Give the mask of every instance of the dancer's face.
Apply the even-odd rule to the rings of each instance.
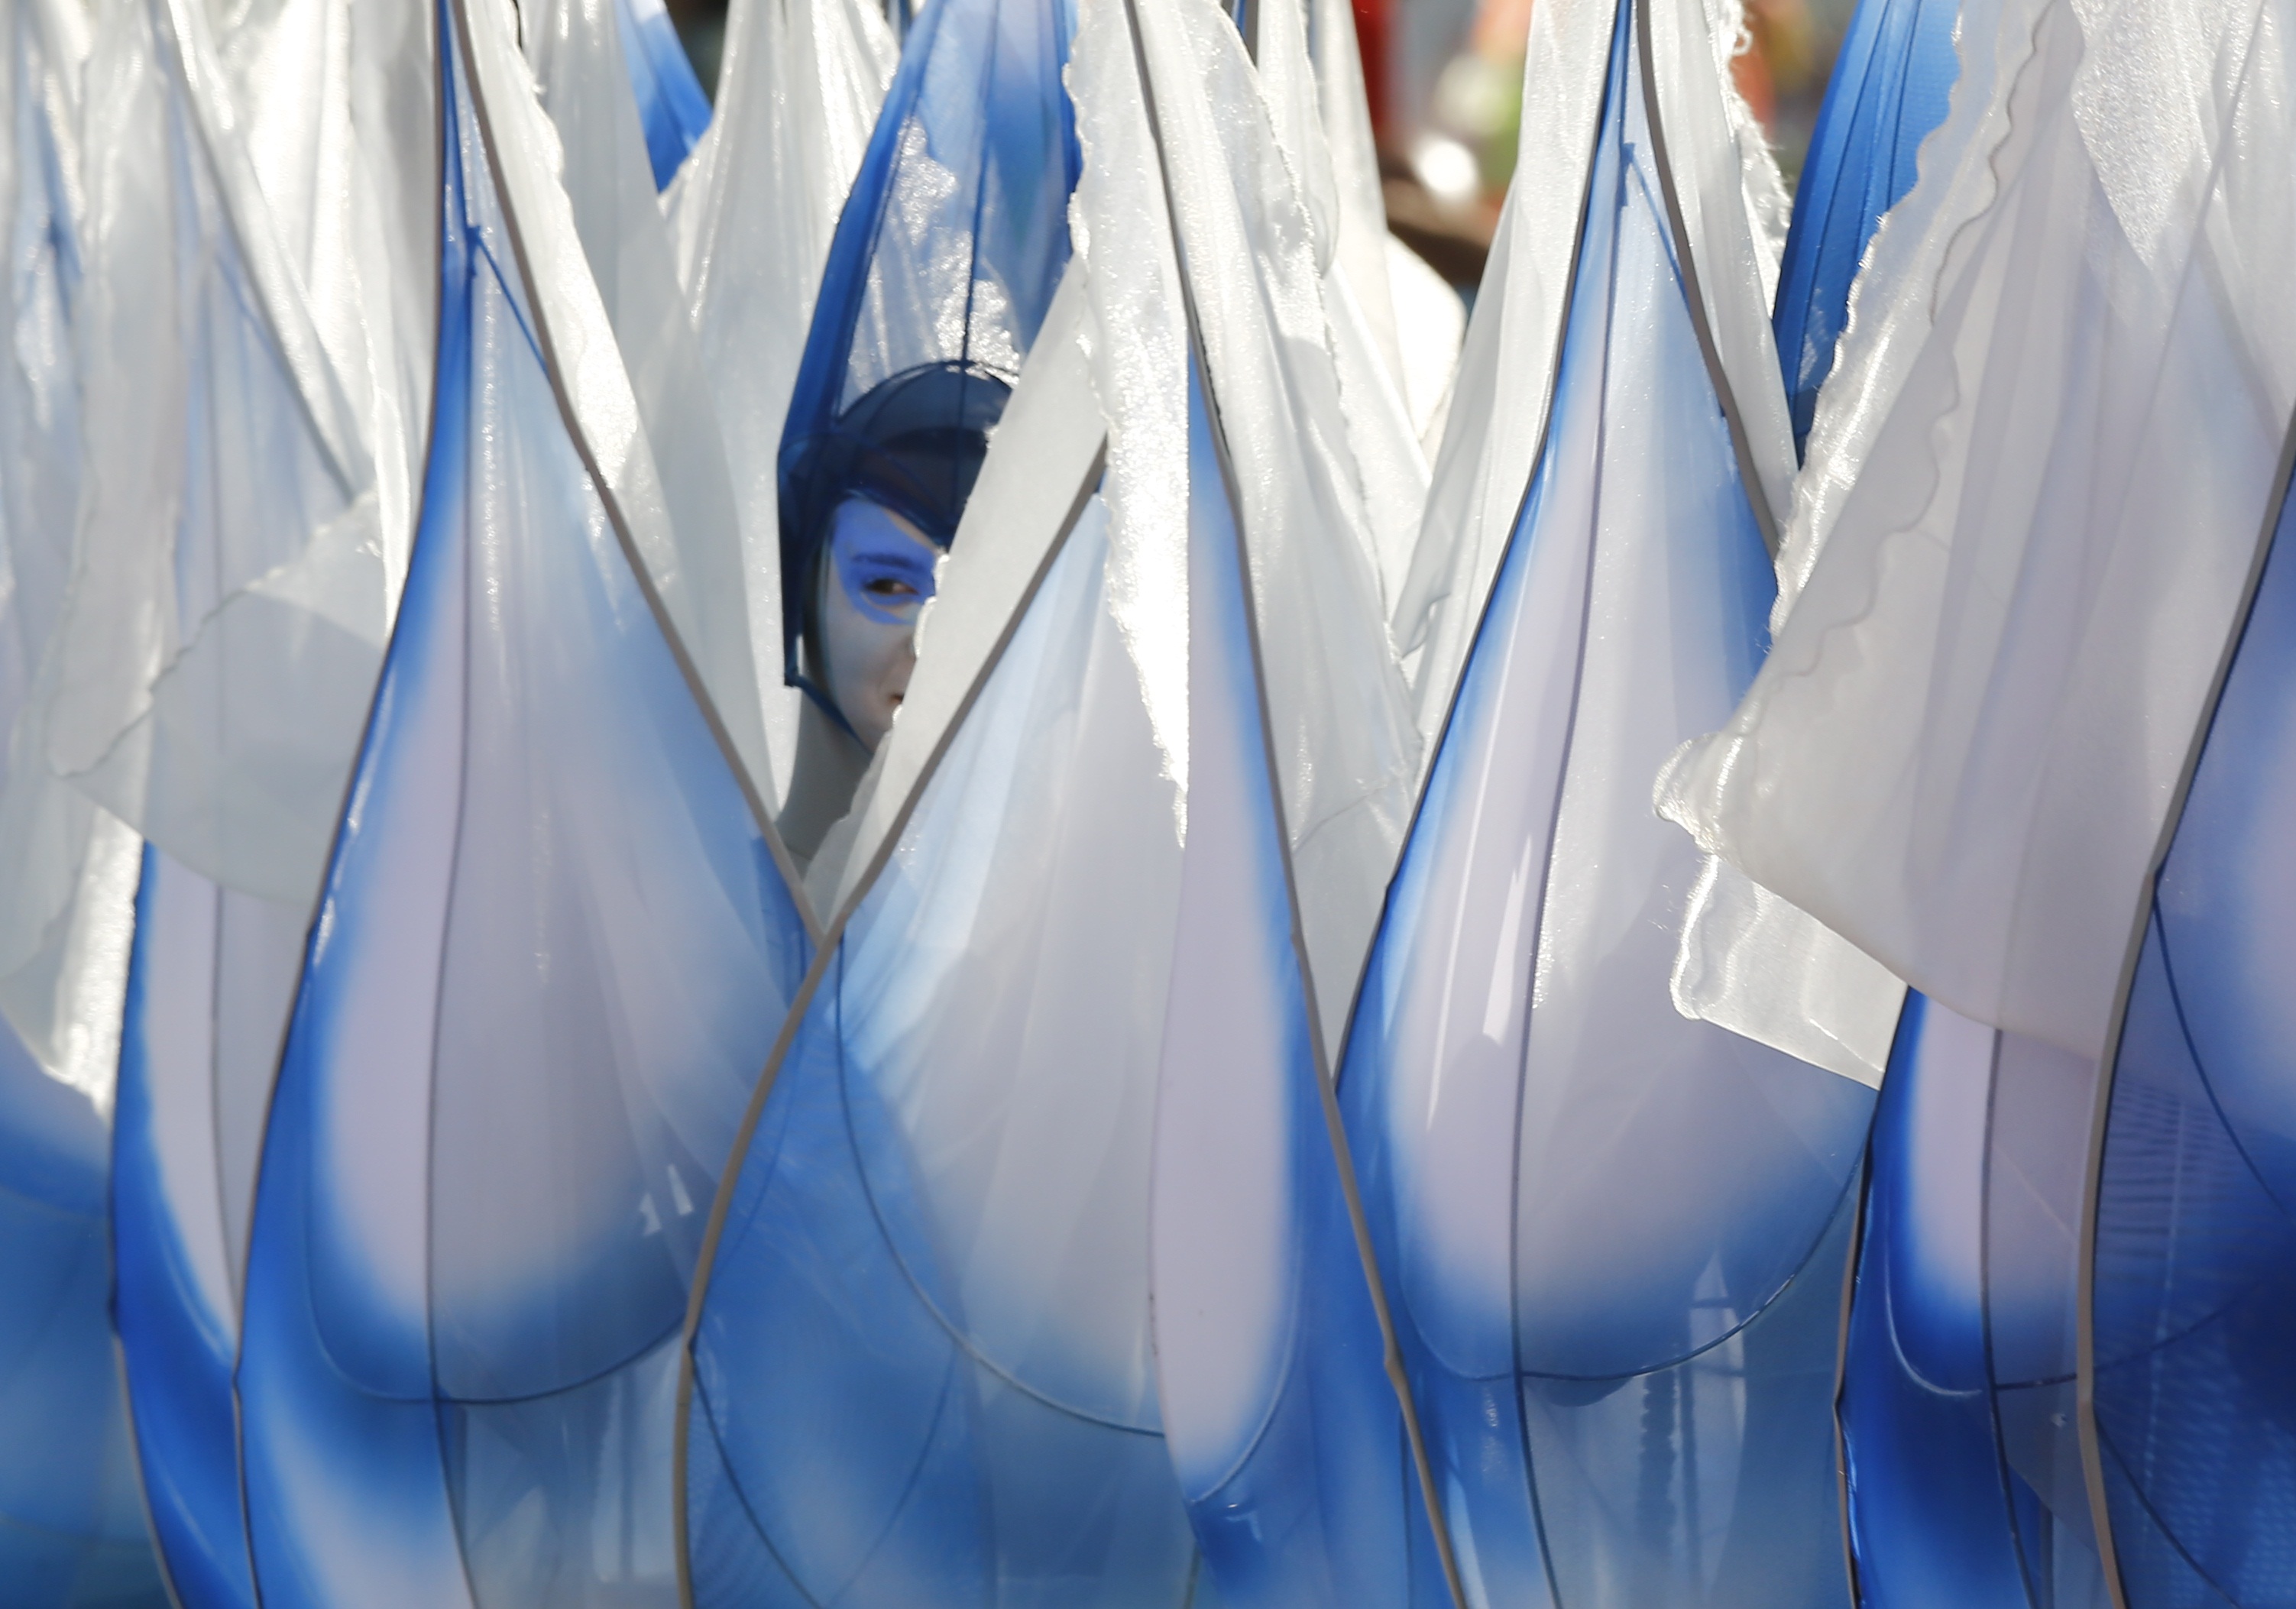
[[[873,753],[890,727],[906,690],[915,661],[914,632],[919,612],[934,592],[934,565],[939,551],[911,521],[882,505],[859,497],[842,502],[833,516],[828,563],[823,567],[818,612],[827,691],[864,745]]]

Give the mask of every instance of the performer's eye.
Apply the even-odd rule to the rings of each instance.
[[[871,579],[865,586],[864,590],[875,596],[896,600],[914,598],[918,595],[916,589],[908,583],[892,577],[881,577]]]

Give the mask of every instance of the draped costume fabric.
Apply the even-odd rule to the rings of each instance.
[[[236,1381],[255,1579],[267,1604],[672,1601],[676,1573],[668,1462],[677,1332],[707,1207],[744,1101],[808,956],[808,932],[753,790],[636,555],[666,546],[668,506],[566,201],[543,162],[547,133],[502,13],[478,6],[440,14],[447,151],[438,403],[414,562],[328,873],[263,1141]]]

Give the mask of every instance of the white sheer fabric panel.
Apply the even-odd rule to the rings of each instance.
[[[1770,321],[1786,207],[1776,165],[1730,73],[1730,57],[1742,43],[1742,15],[1730,0],[1654,0],[1650,10],[1655,87],[1684,233],[1690,242],[1702,304],[1751,465],[1753,486],[1770,517],[1771,537],[1791,506],[1796,472],[1791,421]],[[1902,985],[1882,966],[1793,906],[1710,855],[1689,902],[1670,990],[1677,1008],[1872,1086],[1879,1085],[1902,997]]]
[[[663,197],[688,308],[717,409],[740,520],[750,636],[772,776],[759,782],[775,809],[785,798],[802,694],[783,685],[777,489],[778,456],[786,410],[806,340],[829,243],[898,55],[881,9],[865,0],[735,0],[731,8],[714,115],[709,129]]]
[[[1279,787],[1300,888],[1308,963],[1327,1042],[1337,1042],[1406,820],[1421,746],[1383,622],[1368,529],[1372,514],[1349,462],[1350,432],[1309,213],[1235,29],[1204,0],[1135,8],[1142,49],[1153,83],[1162,158],[1201,328],[1211,399],[1232,458],[1239,516],[1250,563]],[[1092,96],[1077,95],[1088,137],[1116,147],[1145,138],[1145,111],[1118,0],[1094,0],[1078,41],[1093,37]],[[1152,158],[1128,195],[1114,184],[1080,194],[1098,275],[1129,210],[1139,250],[1152,251],[1162,185]],[[1159,532],[1185,564],[1185,509],[1168,466],[1185,461],[1184,371],[1177,362],[1155,375],[1160,471],[1170,484],[1159,497]],[[1129,397],[1103,389],[1111,423],[1111,463],[1126,433]],[[1139,388],[1139,371],[1119,368],[1103,385]],[[1168,596],[1185,597],[1184,571]]]
[[[1345,117],[1333,117],[1332,63],[1311,57],[1303,8],[1279,0],[1260,12],[1257,26],[1257,74],[1275,135],[1314,232],[1314,254],[1320,267],[1330,349],[1347,427],[1349,471],[1361,488],[1371,557],[1384,605],[1399,589],[1417,532],[1428,480],[1428,470],[1405,395],[1384,252],[1383,210],[1365,216],[1361,185],[1341,186],[1342,167],[1330,131],[1349,132]]]
[[[1733,721],[1674,769],[1667,804],[1712,849],[1962,1014],[2087,1055],[2102,1048],[2140,891],[2268,513],[2296,382],[2296,315],[2276,276],[2296,242],[2296,203],[2280,153],[2296,135],[2286,0],[2199,0],[2175,5],[2021,0],[1998,14],[1992,107],[1951,173],[1925,173],[1915,193],[1943,184],[1934,274],[1903,283],[1901,345],[1851,352],[1847,390],[1881,397],[1868,446],[1763,670]]]
[[[554,160],[582,254],[611,324],[605,337],[619,348],[647,455],[656,473],[661,524],[655,541],[640,543],[648,571],[759,794],[773,797],[774,761],[765,724],[745,577],[748,547],[723,437],[629,84],[611,0],[543,0],[524,12],[521,43],[548,119],[534,149]],[[534,230],[537,212],[521,206],[520,227]],[[560,341],[575,339],[553,323]]]
[[[33,698],[43,659],[65,604],[81,475],[81,390],[74,324],[85,205],[79,146],[82,76],[93,45],[86,16],[75,0],[32,0],[10,8],[0,78],[0,205],[6,229],[6,274],[0,277],[0,1008],[42,1066],[108,1111],[116,1058],[118,1012],[126,973],[137,838],[115,820],[72,794],[44,766],[45,729]]]

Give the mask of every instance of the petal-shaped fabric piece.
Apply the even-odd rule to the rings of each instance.
[[[2296,658],[2296,498],[2284,505],[2150,905],[2114,1066],[2095,1194],[2089,1383],[2101,1476],[2122,1597],[2131,1609],[2276,1603],[2292,1589],[2291,1501],[2296,1501],[2296,1400],[2284,1363],[2296,1340],[2296,1111],[2287,1071],[2292,866],[2283,831],[2296,778],[2296,727],[2290,722]]]
[[[1452,1598],[1422,1491],[1422,1464],[1385,1367],[1386,1343],[1339,1147],[1338,1123],[1295,924],[1296,904],[1265,718],[1245,557],[1200,386],[1190,387],[1190,801],[1177,934],[1158,1086],[1151,1233],[1157,1367],[1166,1435],[1219,1602],[1227,1605],[1447,1605]]]
[[[624,62],[636,103],[649,161],[658,188],[666,188],[710,123],[711,107],[662,0],[616,0],[615,15]]]
[[[1326,1044],[1337,1042],[1408,813],[1421,747],[1408,694],[1381,618],[1371,501],[1349,459],[1356,436],[1346,399],[1349,369],[1327,337],[1335,324],[1316,247],[1313,182],[1301,183],[1290,159],[1283,103],[1266,90],[1234,31],[1210,27],[1209,7],[1145,8],[1135,13],[1155,111],[1154,160],[1141,177],[1096,176],[1078,205],[1096,234],[1089,259],[1103,341],[1095,349],[1103,400],[1135,421],[1111,423],[1111,467],[1123,483],[1158,479],[1165,489],[1119,496],[1118,544],[1128,569],[1137,569],[1142,616],[1186,596],[1184,507],[1176,498],[1184,340],[1176,279],[1168,306],[1137,308],[1115,291],[1138,269],[1116,259],[1178,263],[1195,310],[1209,384],[1234,458],[1239,520],[1250,534],[1255,620],[1314,997]],[[1148,138],[1141,87],[1128,66],[1095,80],[1102,103],[1082,109],[1093,136],[1112,148]],[[1185,707],[1185,663],[1141,659],[1151,713]],[[1109,332],[1154,318],[1181,336],[1169,355],[1127,351]],[[1178,198],[1172,223],[1143,228],[1138,214],[1164,206],[1162,185]],[[1150,407],[1135,365],[1156,364],[1163,400]],[[1185,718],[1169,742],[1185,767]],[[1275,12],[1263,34],[1274,67]],[[1132,53],[1111,34],[1110,62]]]
[[[772,778],[767,795],[777,807],[787,796],[802,694],[783,683],[777,468],[783,429],[833,229],[869,140],[898,54],[882,8],[871,0],[736,0],[729,9],[715,117],[685,169],[663,197],[708,379],[712,388],[742,521],[743,571]]]
[[[1876,308],[1857,291],[1852,332],[1873,313],[1880,349],[1837,362],[1839,429],[1859,450],[1819,473],[1832,404],[1821,398],[1797,524],[1830,532],[1815,546],[1788,531],[1783,585],[1808,577],[1745,702],[1673,776],[1668,805],[1708,846],[1931,997],[1964,1014],[2095,1058],[2110,1034],[2128,926],[2249,571],[2260,512],[2277,496],[2276,449],[2296,388],[2296,311],[2259,265],[2286,256],[2296,235],[2296,200],[2265,152],[2292,139],[2287,8],[2277,0],[2095,11],[2067,0],[1964,8],[1963,69],[1971,118],[1905,201],[1911,238],[1900,247],[1893,215],[1871,250],[1918,259]]]
[[[1670,111],[1685,94],[1644,74],[1719,73],[1696,6],[1672,19],[1677,47],[1642,34],[1652,9],[1614,6],[1599,133],[1581,175],[1584,216],[1551,406],[1490,425],[1512,432],[1545,417],[1545,434],[1395,882],[1343,1057],[1340,1094],[1398,1335],[1469,1601],[1592,1605],[1623,1592],[1729,1604],[1846,1603],[1830,1408],[1856,1170],[1874,1097],[1858,1084],[1668,1009],[1674,935],[1700,872],[1697,850],[1650,815],[1648,780],[1668,752],[1746,684],[1759,660],[1773,584],[1722,375],[1702,350],[1699,289],[1711,265],[1675,203],[1693,183],[1709,185],[1708,221],[1738,202],[1737,168],[1673,120],[1662,131],[1683,164],[1669,172],[1654,149],[1652,106]]]
[[[606,308],[668,518],[638,533],[648,574],[750,773],[762,791],[775,764],[762,715],[743,579],[744,532],[721,432],[650,158],[638,102],[627,91],[629,58],[619,24],[623,0],[543,0],[523,12],[520,36],[555,139],[549,163],[564,186],[589,274]]]
[[[307,843],[324,844],[340,810],[343,776],[267,798],[240,786],[236,773],[343,768],[356,747],[380,658],[381,625],[403,576],[409,538],[407,406],[429,390],[402,350],[428,298],[390,283],[406,250],[378,245],[396,187],[436,149],[393,150],[394,136],[426,98],[402,83],[432,56],[427,29],[353,13],[338,0],[250,8],[217,39],[198,7],[170,14],[150,88],[176,97],[175,204],[192,214],[217,190],[233,201],[214,210],[220,246],[197,245],[177,272],[208,277],[214,305],[187,298],[176,315],[188,439],[144,494],[158,504],[169,489],[195,508],[205,487],[226,488],[222,513],[292,521],[299,506],[267,484],[294,466],[291,435],[308,383],[284,355],[300,354],[321,383],[336,381],[358,446],[373,448],[365,482],[348,513],[320,501],[299,554],[291,525],[271,534],[283,558],[240,592],[217,597],[217,574],[253,565],[229,519],[188,517],[135,558],[144,584],[172,606],[171,636],[191,643],[158,684],[154,707],[208,735],[206,756],[152,776],[144,808],[157,832],[205,792],[209,841],[256,840],[286,824]],[[263,876],[250,893],[215,879],[246,877],[248,856],[207,853],[174,833],[145,848],[120,1049],[121,1108],[113,1155],[115,1313],[153,1525],[176,1591],[198,1605],[251,1604],[231,1385],[257,1147],[316,890]],[[155,243],[134,234],[106,242],[113,320],[140,337],[136,252]],[[105,445],[122,451],[182,422],[126,414],[114,390]],[[237,343],[207,340],[216,303],[244,318]],[[263,297],[249,297],[234,249],[250,239]],[[147,179],[112,154],[110,181],[128,194]],[[123,546],[139,534],[124,525],[106,534]]]
[[[1774,320],[1776,342],[1784,368],[1798,453],[1809,434],[1820,388],[1831,370],[1847,317],[1851,285],[1881,218],[1913,185],[1921,142],[1945,117],[1957,68],[1955,42],[1960,0],[1860,0],[1842,40],[1795,190],[1792,218],[1781,266]]]
[[[1096,453],[1078,463],[1062,444],[1093,401],[1080,357],[1057,311],[1037,345],[966,513],[936,606],[1003,607],[980,633],[963,618],[932,620],[917,678],[977,666],[942,718],[947,723],[808,980],[797,1029],[776,1059],[721,1211],[693,1329],[684,1471],[691,1582],[697,1605],[979,1604],[1187,1605],[1198,1562],[1157,1418],[1147,1277],[1147,1189],[1155,1077],[1180,866],[1172,800],[1110,594],[1110,554]],[[1040,496],[1046,464],[1065,461],[1066,495]],[[885,746],[890,765],[912,710]]]
[[[1879,1609],[1951,1602],[2012,1609],[2104,1609],[2111,1602],[2091,1520],[2075,1401],[2079,1233],[2097,1064],[2049,1045],[1992,1030],[1915,995],[1908,1001],[1874,1121],[1856,1292],[1844,1341],[1841,1403],[1851,1538],[1863,1600]]]
[[[238,1435],[232,1390],[258,1147],[309,919],[305,908],[225,889],[146,844],[135,909],[135,941],[122,1029],[111,1197],[116,1318],[151,1519],[178,1598],[203,1607],[255,1604],[238,1475]]]
[[[667,543],[665,503],[603,304],[585,269],[572,209],[546,158],[550,135],[503,11],[482,4],[441,16],[442,87],[447,108],[437,417],[414,559],[328,874],[271,1104],[253,1218],[237,1386],[255,1578],[266,1605],[676,1601],[670,1445],[677,1335],[714,1183],[810,949],[769,825],[636,555]]]

